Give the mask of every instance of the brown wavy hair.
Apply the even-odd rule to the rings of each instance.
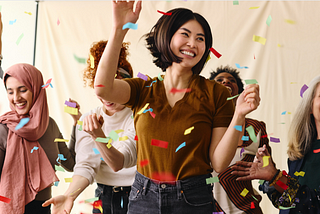
[[[88,85],[89,87],[94,88],[94,82],[97,69],[100,60],[108,41],[103,40],[98,42],[93,43],[91,49],[90,47],[90,52],[89,56],[87,60],[87,66],[83,72],[83,76],[84,86]],[[119,58],[118,64],[118,68],[122,68],[125,70],[133,77],[133,71],[130,63],[128,62],[127,57],[129,53],[128,50],[128,46],[131,44],[123,42],[122,45]],[[90,54],[93,56],[94,60],[94,68],[91,68]]]

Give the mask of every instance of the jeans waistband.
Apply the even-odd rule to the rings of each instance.
[[[147,188],[151,190],[157,191],[160,189],[174,190],[177,189],[186,190],[191,188],[195,188],[200,186],[209,185],[206,183],[206,179],[212,177],[211,173],[206,174],[192,177],[183,180],[179,180],[172,182],[162,182],[155,180],[149,178],[145,176],[138,172],[136,172],[135,181],[139,183],[145,187],[143,188]]]
[[[115,192],[115,193],[125,191],[123,192],[127,192],[131,190],[131,186],[111,186],[98,183],[97,184],[98,186],[102,188],[103,188],[103,192],[107,192],[107,190]]]

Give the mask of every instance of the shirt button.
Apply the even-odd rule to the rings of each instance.
[[[164,188],[162,189],[166,188],[166,184],[161,184],[161,188]]]

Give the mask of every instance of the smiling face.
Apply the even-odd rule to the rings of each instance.
[[[314,117],[316,123],[320,123],[320,84],[318,84],[317,89],[316,89],[312,104],[312,113]]]
[[[224,72],[222,73],[221,73],[214,78],[215,81],[227,87],[231,94],[233,96],[237,95],[239,90],[236,79],[231,74]]]
[[[172,38],[170,43],[170,47],[173,53],[178,57],[182,58],[182,62],[178,63],[173,62],[173,65],[178,64],[183,67],[187,68],[191,70],[201,59],[205,51],[206,46],[205,45],[205,37],[203,29],[201,25],[195,20],[190,20],[181,26],[175,33]]]
[[[33,95],[31,91],[26,88],[23,84],[19,82],[16,78],[12,77],[8,77],[7,81],[6,79],[7,96],[10,104],[15,110],[19,115],[23,115],[28,114],[32,106]]]

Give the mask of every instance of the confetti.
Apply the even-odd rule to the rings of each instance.
[[[158,77],[159,81],[163,81],[164,80],[161,76],[161,73],[163,72],[159,72]]]
[[[145,109],[147,109],[147,108],[149,104],[150,103],[146,103],[144,107],[138,112],[137,113],[138,115],[142,114]]]
[[[114,131],[118,134],[122,132],[124,132],[124,130],[120,129]]]
[[[211,59],[210,55],[208,55],[208,56],[205,63],[206,63]]]
[[[249,191],[245,188],[244,188],[242,192],[239,194],[244,197],[245,197]]]
[[[175,152],[176,152],[182,148],[182,147],[186,146],[186,142],[184,142],[178,146]]]
[[[295,176],[299,176],[304,177],[305,173],[304,171],[300,171],[299,173],[297,170],[294,174]]]
[[[270,137],[270,140],[271,142],[280,143],[280,139],[278,138]]]
[[[79,57],[74,54],[75,55],[73,55],[75,60],[79,63],[85,64],[86,63],[86,59],[85,58],[81,58]]]
[[[100,84],[99,85],[95,85],[95,87],[106,87],[104,85]]]
[[[67,101],[66,100],[64,104],[70,107],[76,108],[76,103]]]
[[[281,115],[285,115],[286,113],[286,111],[285,111],[281,113]]]
[[[94,197],[96,198],[92,198],[84,200],[85,203],[89,203],[99,200],[99,197]]]
[[[260,7],[251,7],[248,9],[258,9]]]
[[[285,23],[286,22],[290,24],[295,24],[295,21],[289,19],[285,19]]]
[[[233,5],[239,5],[239,1],[233,1]]]
[[[243,80],[246,82],[244,83],[248,85],[251,84],[258,84],[257,80],[253,79],[247,79],[249,80]]]
[[[219,182],[219,178],[217,177],[211,177],[206,179],[206,184],[210,184],[214,183]]]
[[[251,125],[245,129],[247,130],[247,131],[250,137],[253,142],[257,143],[257,140],[254,129]]]
[[[234,128],[239,131],[241,132],[242,130],[242,126],[240,125],[235,125]]]
[[[190,134],[193,129],[194,129],[194,126],[191,127],[185,130],[184,135]]]
[[[10,203],[11,199],[3,196],[0,196],[0,201],[7,203]]]
[[[239,96],[240,94],[230,97],[228,97],[227,100],[231,100]]]
[[[135,141],[139,141],[138,140],[137,134],[134,139]]]
[[[74,115],[78,115],[78,108],[68,107],[70,106],[64,106],[64,112]]]
[[[60,21],[58,17],[57,22],[58,27],[60,25]]]
[[[242,136],[241,140],[245,141],[249,141],[249,136]]]
[[[150,114],[154,119],[156,115],[153,113],[153,112],[149,111]]]
[[[278,186],[285,190],[289,187],[280,180],[279,179],[276,183]]]
[[[144,86],[147,87],[151,87],[153,83],[156,83],[156,80],[155,80],[151,82],[150,86]]]
[[[251,209],[255,209],[255,207],[254,202],[251,202],[251,206],[250,207]]]
[[[258,200],[258,199],[252,195],[251,195],[257,202]]]
[[[60,166],[55,165],[55,170],[63,172],[65,172],[65,170]]]
[[[146,166],[149,162],[150,161],[146,159],[141,161],[140,160],[139,165],[142,167]]]
[[[16,45],[20,45],[19,44],[24,35],[23,32],[18,38],[16,42]]]
[[[262,185],[263,185],[263,184],[265,180],[259,180],[259,182],[258,183]]]
[[[147,81],[148,79],[149,78],[145,75],[139,72],[137,75],[138,78],[139,76],[139,78],[144,80]]]
[[[28,123],[30,120],[29,118],[22,118],[18,124],[15,128],[15,130],[18,130]]]
[[[168,145],[168,142],[163,141],[154,139],[151,140],[151,145],[156,146],[163,148],[165,148],[166,149]]]
[[[320,149],[317,149],[312,151],[315,153],[319,153],[320,151]]]
[[[303,97],[303,93],[308,89],[308,86],[305,84],[304,84],[301,89],[300,92],[300,96]]]
[[[220,58],[222,55],[216,51],[212,46],[209,50],[218,58]]]
[[[59,159],[64,161],[67,160],[64,156],[63,154],[58,154],[58,157]]]
[[[279,209],[282,210],[286,210],[290,209],[295,208],[295,206],[289,207],[287,207],[279,206]]]
[[[149,112],[147,111],[151,112],[154,110],[151,108],[147,109],[146,109],[142,112],[144,113]]]
[[[66,183],[70,183],[74,180],[72,178],[64,178]]]
[[[245,151],[243,147],[240,152],[240,159],[242,157],[242,153]]]
[[[168,13],[157,10],[157,12],[162,14],[165,15],[169,16],[172,15],[172,12]]]
[[[12,21],[9,21],[9,25],[14,25],[12,24],[16,23],[16,19]]]
[[[52,78],[51,78],[47,80],[46,84],[45,84],[40,87],[46,88],[51,84]],[[52,88],[52,85],[51,86]]]
[[[134,23],[129,22],[125,24],[124,24],[122,28],[122,30],[127,29],[127,28],[130,29],[137,30],[138,28],[138,24],[134,24]]]
[[[240,66],[240,64],[236,63],[235,62],[236,67],[240,69],[244,69],[242,68],[248,69],[248,67],[246,66]]]
[[[269,160],[270,156],[263,156],[263,167],[265,167],[269,165]]]
[[[31,12],[25,12],[27,11],[23,12],[29,15],[33,15],[32,14]]]
[[[263,45],[265,45],[266,41],[266,38],[261,37],[259,36],[253,35],[253,39],[251,39],[255,42],[257,42]]]
[[[89,59],[90,57],[90,67],[93,68],[95,67],[94,62],[94,58],[90,53]]]
[[[54,186],[58,186],[59,185],[59,181],[55,181],[57,182],[54,182]]]
[[[119,137],[119,135],[117,134],[118,133],[113,130],[109,133],[109,137],[114,141],[117,141]]]
[[[55,138],[54,142],[68,142],[70,140],[65,139]]]
[[[97,148],[93,148],[94,153],[96,154],[100,154],[99,150]]]
[[[112,145],[110,142],[106,145],[109,150],[112,146]]]
[[[121,208],[123,208],[123,197],[121,195]]]
[[[83,121],[79,121],[78,119],[77,124],[81,126],[83,125]]]
[[[38,150],[39,147],[34,146],[32,150],[31,151],[32,154],[34,150]]]
[[[269,15],[266,21],[266,23],[269,27],[270,25],[270,24],[272,20],[272,19],[271,15]]]
[[[181,89],[172,88],[170,91],[170,93],[180,93],[185,92],[186,93],[191,91],[191,88]]]
[[[172,173],[168,172],[154,172],[151,174],[151,178],[158,181],[166,182],[171,183],[175,183],[175,179],[176,179],[174,175]]]
[[[128,136],[122,136],[124,137],[119,137],[119,141],[124,141],[128,139]]]
[[[81,190],[81,188],[78,188],[77,190],[71,193],[70,192],[70,196],[77,192]]]

